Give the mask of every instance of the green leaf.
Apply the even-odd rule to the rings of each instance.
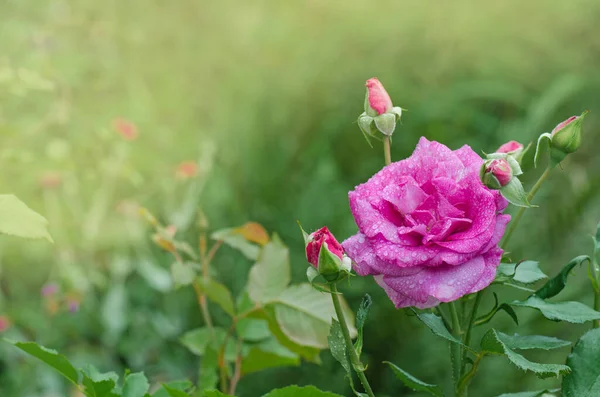
[[[0,233],[26,238],[44,238],[53,243],[53,241],[47,229],[48,223],[44,217],[34,211],[12,194],[0,194]]]
[[[205,351],[201,361],[199,370],[198,383],[197,385],[200,390],[211,389],[215,388],[218,380],[218,353],[216,349],[212,346],[208,346]]]
[[[420,313],[413,309],[413,310],[416,315],[434,334],[454,343],[461,344],[462,346],[462,342],[455,338],[446,328],[444,324],[442,319],[438,316],[432,313]]]
[[[362,300],[356,316],[356,326],[358,334],[357,339],[354,346],[359,356],[362,352],[363,342],[363,328],[365,323],[372,304],[372,300],[369,294],[365,294]]]
[[[319,355],[320,349],[299,344],[294,341],[287,336],[280,327],[277,321],[274,307],[268,307],[264,309],[257,310],[252,313],[252,317],[266,320],[269,325],[269,330],[281,345],[310,362],[320,363],[320,359]]]
[[[37,358],[56,370],[67,379],[74,384],[78,384],[79,378],[79,373],[71,364],[66,357],[53,350],[44,347],[39,345],[34,342],[17,342],[6,339],[5,340],[28,354]]]
[[[537,167],[540,161],[542,156],[546,157],[549,156],[552,137],[552,135],[548,133],[545,133],[540,135],[537,142],[536,149],[534,157],[534,166]]]
[[[276,318],[280,328],[291,340],[298,344],[323,349],[328,348],[328,336],[332,318],[337,318],[330,295],[315,291],[309,283],[304,283],[288,287],[273,305],[275,309]],[[357,335],[354,326],[354,316],[345,303],[343,304],[346,317],[352,336]]]
[[[223,241],[223,243],[239,251],[247,258],[251,260],[257,260],[261,248],[256,244],[250,242],[241,234],[237,230],[237,228],[228,228],[215,231],[211,236],[211,238],[218,241]]]
[[[214,337],[214,342],[210,329],[207,327],[202,327],[187,332],[180,338],[180,342],[192,352],[197,355],[202,356],[206,353],[207,347],[211,346],[217,350],[221,349],[226,337],[227,331],[219,327],[213,327]],[[235,361],[237,354],[234,339],[230,337],[225,351],[225,359],[228,361]]]
[[[494,306],[490,312],[485,315],[481,316],[476,319],[475,325],[479,326],[488,323],[495,315],[498,311],[502,310],[506,312],[512,318],[514,322],[518,325],[518,318],[514,310],[507,303],[503,303],[499,306],[497,295],[494,291],[493,295],[495,300]]]
[[[259,319],[243,318],[237,321],[236,328],[236,332],[243,340],[248,341],[256,342],[268,339],[271,335],[267,321]]]
[[[417,392],[425,392],[437,397],[443,397],[444,395],[441,386],[426,383],[416,378],[407,372],[390,362],[385,361],[384,363],[388,364],[392,369],[396,377],[402,381],[406,386],[413,390]]]
[[[507,393],[503,394],[497,397],[542,397],[547,395],[547,393],[555,393],[561,390],[559,389],[551,389],[553,390],[543,389],[545,390],[533,391],[529,392]]]
[[[100,373],[97,369],[92,366],[88,366],[87,368],[81,371],[83,375],[82,383],[84,387],[84,394],[89,397],[108,397],[117,396],[111,392],[115,389],[119,377],[115,372],[104,373]]]
[[[198,286],[203,293],[211,300],[216,303],[228,314],[233,317],[235,314],[234,304],[233,299],[231,293],[228,288],[224,285],[214,280],[200,277],[198,280]]]
[[[517,177],[513,176],[509,183],[504,186],[500,187],[500,192],[503,197],[512,204],[516,206],[525,207],[532,207],[527,198],[527,194],[524,189],[521,182]]]
[[[182,381],[174,381],[164,384],[162,384],[162,388],[156,391],[151,397],[189,397],[189,394],[184,391],[193,389],[193,384],[187,380]]]
[[[538,290],[535,293],[535,295],[542,299],[547,299],[555,296],[563,290],[566,284],[569,274],[572,269],[578,265],[581,265],[585,260],[590,261],[590,257],[586,255],[582,255],[573,259],[566,265],[563,268],[559,274],[551,279]]]
[[[567,365],[571,366],[572,372],[563,378],[562,387],[563,397],[595,397],[600,395],[600,329],[596,328],[583,335],[575,345],[572,352],[567,359]]]
[[[186,286],[192,284],[196,277],[196,272],[192,264],[188,263],[174,262],[171,266],[171,276],[176,287]]]
[[[248,353],[244,358],[242,362],[242,373],[243,375],[269,368],[291,366],[298,366],[300,362],[298,355],[292,352],[283,346],[273,337],[268,340],[260,343],[251,347]]]
[[[329,347],[332,355],[343,367],[347,374],[352,374],[352,367],[349,359],[343,334],[339,321],[334,319],[331,324],[330,331],[328,338]]]
[[[343,397],[337,394],[322,391],[312,386],[299,387],[294,385],[295,386],[290,386],[280,389],[276,389],[264,395],[263,397]]]
[[[498,272],[503,274],[522,284],[531,284],[548,277],[548,276],[541,271],[539,267],[539,262],[535,261],[524,261],[517,264],[501,264],[498,268]]]
[[[126,377],[122,393],[122,397],[144,397],[149,389],[149,384],[147,379],[145,375],[141,373],[133,373]]]
[[[250,271],[247,290],[250,297],[255,303],[264,303],[274,300],[280,296],[291,281],[289,258],[289,249],[277,238],[273,238],[273,240],[264,246],[259,256],[258,260],[253,266]]]
[[[525,336],[516,334],[512,335],[508,335],[500,332],[496,332],[502,341],[508,348],[517,350],[536,349],[540,349],[549,350],[563,347],[570,346],[571,342],[552,337],[536,335],[527,335]]]
[[[537,309],[548,319],[558,321],[565,321],[573,323],[583,323],[589,321],[600,319],[600,313],[594,310],[582,303],[573,301],[565,302],[548,302],[534,295],[523,301],[514,301],[509,304],[513,306],[526,307]]]
[[[170,397],[189,397],[189,394],[184,391],[183,390],[168,386],[163,384],[163,389],[168,393],[166,394]],[[154,397],[158,396],[157,395],[156,393],[153,397]]]
[[[544,364],[532,362],[528,360],[523,356],[511,350],[503,340],[500,333],[498,333],[495,329],[491,329],[482,337],[481,346],[485,354],[497,354],[504,355],[515,365],[522,370],[534,372],[537,376],[543,379],[544,378],[563,375],[569,372],[570,370],[568,366],[557,364]]]
[[[202,397],[234,397],[227,394],[225,394],[217,390],[205,390],[203,394],[202,393]]]

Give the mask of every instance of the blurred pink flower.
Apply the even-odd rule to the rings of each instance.
[[[0,316],[0,332],[6,331],[11,325],[11,322],[7,316],[1,315]]]
[[[57,284],[53,282],[49,282],[42,287],[41,291],[41,295],[44,297],[49,297],[54,295],[58,292],[59,288],[58,284]]]
[[[359,230],[358,234],[341,243],[345,252],[355,263],[355,270],[360,275],[372,275],[398,308],[411,306],[430,308],[442,302],[449,302],[487,287],[494,279],[503,251],[497,246],[510,219],[510,215],[501,215],[508,203],[498,191],[490,190],[482,184],[479,173],[484,161],[467,145],[454,151],[439,143],[422,138],[410,158],[388,165],[349,194],[350,206]]]
[[[177,231],[177,227],[174,225],[167,225],[165,229],[166,233],[171,237],[174,237]]]
[[[186,161],[179,164],[176,169],[176,176],[180,178],[185,179],[195,177],[198,173],[198,166],[196,162],[192,161]]]
[[[136,126],[133,122],[120,118],[118,118],[113,121],[113,126],[118,133],[125,139],[129,141],[132,141],[138,138],[138,131]]]
[[[326,226],[325,226],[309,235],[306,247],[306,255],[308,262],[316,268],[318,268],[319,256],[323,243],[326,243],[330,252],[342,259],[343,259],[343,249],[341,245],[331,233]]]
[[[393,108],[392,100],[380,81],[376,78],[372,78],[367,80],[366,84],[368,95],[368,103],[370,107],[374,110],[380,115],[386,112]]]

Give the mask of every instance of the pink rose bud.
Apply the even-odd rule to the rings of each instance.
[[[331,233],[326,226],[310,234],[308,237],[306,248],[306,256],[309,263],[318,269],[320,252],[324,242],[326,243],[329,251],[341,260],[343,259],[343,249],[341,245]]]
[[[486,174],[491,175],[496,179],[499,185],[498,187],[494,186],[495,182],[490,184],[491,180],[484,181],[488,187],[492,188],[499,188],[504,186],[508,184],[511,180],[513,176],[512,170],[507,160],[503,159],[494,159],[487,165],[486,170]]]
[[[365,112],[372,117],[386,113],[392,109],[393,105],[390,97],[380,81],[376,78],[372,78],[366,81],[367,93],[367,99],[365,102]],[[370,110],[373,110],[377,113],[370,112]]]
[[[552,135],[554,135],[559,131],[561,130],[569,124],[579,118],[578,116],[571,116],[566,120],[558,124],[552,131]]]
[[[44,297],[50,297],[54,295],[58,292],[59,286],[55,283],[51,282],[44,285],[41,290],[41,295]]]
[[[523,150],[524,147],[523,144],[513,140],[506,143],[500,146],[496,151],[496,153],[509,153],[513,154]]]

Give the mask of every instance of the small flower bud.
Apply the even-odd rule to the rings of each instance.
[[[552,134],[551,144],[552,148],[560,151],[566,154],[575,152],[581,145],[582,129],[583,120],[587,112],[585,112],[580,116],[572,116],[566,120],[558,124],[552,131],[551,136]]]
[[[496,151],[496,153],[503,153],[515,155],[518,155],[524,148],[523,144],[513,140],[506,143],[500,146]]]
[[[326,242],[329,251],[341,260],[343,256],[343,248],[331,233],[326,226],[318,230],[308,236],[308,241],[306,247],[306,256],[309,263],[318,269],[319,258],[322,245]]]
[[[370,78],[366,83],[367,91],[365,101],[365,111],[369,116],[374,117],[388,112],[393,108],[392,100],[380,81],[376,78]]]
[[[511,180],[513,176],[513,172],[510,165],[506,159],[501,158],[488,161],[484,164],[483,169],[482,182],[488,187],[492,189],[499,189],[502,187],[507,185]]]
[[[5,315],[0,315],[0,332],[6,331],[11,325],[11,322],[8,317],[4,316]]]

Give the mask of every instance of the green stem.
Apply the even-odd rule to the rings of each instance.
[[[331,284],[331,295],[338,320],[340,324],[345,341],[348,354],[353,367],[365,391],[369,397],[375,397],[370,385],[364,373],[365,368],[361,362],[352,342],[348,326],[342,309],[340,295],[338,292],[336,284]]]
[[[391,164],[391,145],[390,138],[389,136],[385,136],[383,141],[384,151],[385,165],[387,165]]]
[[[502,241],[501,246],[505,248],[512,235],[525,211],[528,207],[520,207],[514,218],[511,221]],[[549,166],[540,177],[532,188],[527,197],[529,203],[533,199],[543,183],[548,177],[550,175],[551,169]]]
[[[477,315],[477,312],[483,296],[485,290],[480,290],[476,295],[474,304],[473,305],[470,316],[469,321],[465,335],[464,342],[465,346],[470,346],[473,324],[474,326]],[[466,357],[466,350],[463,357],[462,367],[461,368],[461,372],[464,372],[466,363],[465,359]]]
[[[594,296],[594,308],[596,311],[600,311],[600,291],[594,291],[595,295]],[[597,320],[593,322],[593,328],[599,328],[600,326],[600,320]]]
[[[456,396],[459,397],[458,390],[458,383],[461,376],[462,346],[456,343],[452,343],[451,348],[451,353],[453,372],[453,376],[456,383]],[[450,302],[448,305],[450,310],[452,323],[452,333],[455,338],[459,340],[462,340],[460,322],[455,302]]]

